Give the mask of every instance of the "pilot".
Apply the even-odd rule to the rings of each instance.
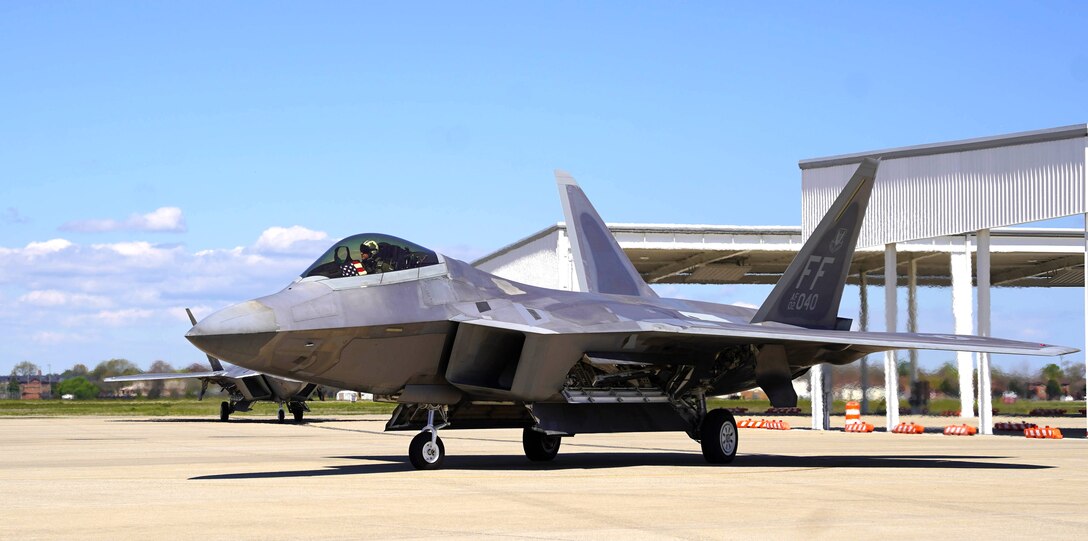
[[[362,274],[372,274],[376,272],[376,266],[373,256],[374,249],[365,242],[359,245],[360,255],[360,261],[356,264],[361,270],[357,273]],[[373,243],[373,241],[368,242]]]

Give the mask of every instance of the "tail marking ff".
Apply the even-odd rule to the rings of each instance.
[[[837,315],[841,298],[879,164],[878,160],[866,158],[859,166],[852,177],[787,269],[771,293],[752,319],[752,323],[771,321],[815,329],[836,329],[849,321],[839,319]]]

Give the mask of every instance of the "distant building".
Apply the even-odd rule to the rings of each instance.
[[[13,393],[8,392],[9,385],[13,376],[0,376],[0,391],[9,399],[36,400],[52,398],[52,385],[59,381],[59,377],[55,375],[46,375],[14,376],[18,381],[20,390],[18,396],[9,396]]]

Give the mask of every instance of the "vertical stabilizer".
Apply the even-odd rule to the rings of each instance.
[[[835,329],[839,327],[838,309],[853,255],[871,193],[879,161],[867,157],[862,162],[754,317],[752,323],[771,321],[815,329]]]
[[[648,297],[657,297],[636,270],[581,189],[568,173],[557,170],[555,174],[566,222],[566,230],[570,241],[578,290],[582,291]]]

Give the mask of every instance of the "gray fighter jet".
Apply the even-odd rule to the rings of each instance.
[[[699,442],[707,462],[731,463],[738,449],[737,423],[726,409],[707,411],[705,398],[761,386],[777,407],[797,404],[791,381],[818,363],[847,364],[867,354],[894,349],[966,350],[1008,354],[1057,355],[1077,351],[1071,348],[973,336],[849,331],[851,321],[837,316],[839,303],[879,162],[866,159],[860,166],[760,309],[660,297],[644,282],[575,181],[564,172],[556,173],[580,291],[549,290],[503,279],[399,238],[377,233],[356,234],[338,242],[279,293],[224,308],[193,327],[185,336],[201,350],[261,372],[374,394],[377,399],[399,403],[385,429],[421,431],[408,446],[411,463],[421,470],[440,467],[445,453],[440,428],[523,428],[523,450],[530,460],[554,459],[563,437],[584,433],[678,430]]]
[[[210,382],[220,386],[223,391],[229,393],[229,401],[222,401],[220,407],[220,420],[228,421],[230,414],[236,411],[249,411],[253,403],[259,401],[271,401],[279,404],[277,415],[279,422],[285,421],[284,405],[291,412],[296,422],[302,422],[305,411],[309,411],[306,401],[317,391],[319,398],[324,398],[316,384],[285,378],[275,377],[257,371],[235,366],[224,367],[219,359],[210,354],[206,356],[213,371],[205,372],[173,373],[157,373],[110,377],[102,380],[106,382],[124,382],[195,378],[201,380],[201,388],[197,400],[202,400]],[[191,311],[185,309],[194,327],[197,323]]]

